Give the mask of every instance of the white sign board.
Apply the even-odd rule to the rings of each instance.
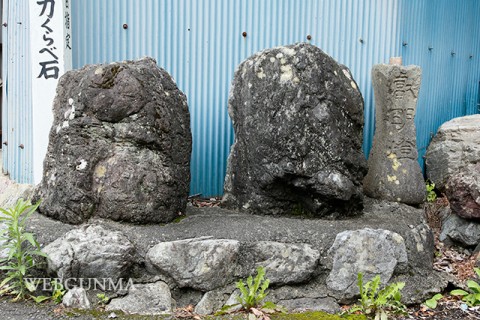
[[[30,33],[32,77],[31,81],[32,87],[33,119],[33,169],[34,183],[38,184],[42,179],[43,163],[47,150],[50,129],[53,122],[53,114],[52,110],[57,84],[60,77],[66,71],[71,69],[72,59],[72,50],[71,27],[70,0],[29,0]]]

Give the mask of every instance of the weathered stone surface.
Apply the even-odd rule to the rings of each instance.
[[[320,253],[307,244],[292,244],[267,241],[261,241],[254,246],[252,254],[256,257],[256,265],[264,267],[266,271],[266,276],[270,281],[271,284],[287,284],[304,282],[313,276],[319,261]]]
[[[212,314],[221,309],[223,305],[225,305],[227,300],[228,300],[234,290],[234,287],[228,286],[223,288],[213,290],[205,293],[202,298],[195,307],[195,313],[202,315]]]
[[[421,204],[425,198],[425,186],[423,176],[417,160],[418,156],[416,141],[416,131],[414,121],[416,106],[421,79],[421,69],[416,66],[405,66],[380,64],[373,67],[372,74],[376,106],[376,129],[373,144],[368,162],[369,171],[364,180],[364,193],[370,197],[410,204]]]
[[[160,281],[155,283],[145,284],[136,284],[130,288],[128,293],[125,297],[113,299],[106,307],[106,311],[120,310],[126,313],[132,314],[151,315],[168,314],[172,313],[172,300],[170,290],[166,283]]]
[[[446,185],[446,194],[449,201],[452,212],[461,217],[468,219],[480,220],[480,161],[474,165],[468,165],[459,172],[451,175]]]
[[[204,237],[200,238],[159,243],[149,250],[147,254],[147,261],[156,269],[174,279],[177,284],[181,287],[187,287],[205,291],[209,291],[227,284],[234,279],[237,266],[238,253],[240,246],[239,242],[235,240],[217,239],[211,239]]]
[[[66,294],[64,296],[62,300],[63,305],[68,308],[85,309],[89,309],[91,308],[91,304],[87,296],[86,290],[83,288],[76,287],[68,290]]]
[[[328,288],[346,298],[351,297],[360,292],[357,286],[357,276],[360,271],[364,274],[364,278],[367,282],[376,275],[380,275],[382,284],[386,284],[391,278],[395,271],[406,271],[408,261],[404,238],[397,233],[386,230],[365,228],[361,230],[347,231],[337,234],[335,241],[329,251],[329,253],[333,258],[333,262],[330,273],[326,281]]]
[[[4,177],[0,177],[0,208],[9,208],[15,206],[16,202],[21,198],[26,200],[30,199],[34,191],[34,186],[29,184],[18,184],[13,181],[8,179]]]
[[[452,242],[465,247],[472,247],[476,246],[480,244],[480,223],[473,221],[464,219],[454,214],[450,214],[443,218],[442,229],[441,233],[439,237],[440,241],[446,241]]]
[[[78,224],[94,216],[137,223],[168,222],[185,210],[189,190],[190,170],[191,138],[187,100],[166,71],[157,67],[155,59],[146,58],[136,61],[128,61],[102,65],[88,65],[79,70],[69,71],[60,79],[54,104],[54,122],[50,134],[50,140],[44,164],[44,175],[41,183],[37,189],[35,197],[44,199],[39,209],[45,215],[70,223]]]
[[[189,288],[179,288],[175,286],[175,285],[171,283],[166,283],[172,287],[171,294],[172,298],[175,302],[175,308],[190,306],[196,306],[200,302],[204,295],[204,292],[197,290]]]
[[[237,288],[236,290],[232,292],[232,293],[227,300],[224,305],[225,306],[233,306],[228,309],[232,312],[240,310],[242,307],[239,303],[239,301],[238,300],[241,295],[240,291]]]
[[[48,256],[47,260],[49,272],[55,273],[57,277],[64,279],[69,278],[109,278],[115,281],[120,278],[127,277],[134,260],[135,248],[126,236],[118,231],[111,231],[97,225],[87,225],[78,229],[74,229],[46,246],[43,250]]]
[[[229,157],[225,185],[224,203],[226,207],[244,210],[254,214],[311,214],[317,216],[337,216],[354,215],[361,212],[363,195],[361,182],[366,172],[366,162],[361,148],[363,124],[363,99],[349,70],[316,47],[305,43],[264,50],[257,53],[240,64],[235,74],[229,98],[229,112],[235,131],[235,141]]]
[[[439,190],[444,191],[447,181],[453,174],[457,174],[464,169],[470,164],[474,164],[480,162],[480,114],[456,118],[444,123],[438,130],[435,136],[428,147],[425,160],[426,164],[426,172],[429,179],[434,182],[436,186]]]
[[[405,282],[405,286],[402,291],[402,302],[409,305],[414,304],[419,304],[423,303],[437,293],[445,292],[448,284],[453,282],[453,277],[443,272],[436,271],[436,270],[429,269],[417,270],[404,274],[397,275],[392,278],[390,283],[401,282]]]

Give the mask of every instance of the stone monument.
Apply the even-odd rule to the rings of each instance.
[[[376,111],[376,129],[372,148],[368,162],[369,171],[364,180],[364,193],[370,197],[409,204],[419,204],[423,202],[425,197],[425,186],[423,176],[417,160],[418,156],[416,144],[416,131],[414,121],[416,106],[421,80],[421,69],[417,66],[403,66],[399,64],[380,64],[373,67],[372,76],[375,95]]]

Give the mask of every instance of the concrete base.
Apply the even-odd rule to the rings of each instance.
[[[2,157],[2,153],[0,150],[0,208],[8,208],[14,205],[19,197],[20,198],[28,199],[32,196],[34,186],[29,184],[19,184],[11,180],[8,175],[3,173],[3,162],[1,161]]]

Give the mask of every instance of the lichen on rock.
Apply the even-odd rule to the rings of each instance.
[[[258,214],[288,215],[298,212],[318,217],[355,215],[361,213],[363,196],[361,182],[366,171],[366,162],[361,148],[363,124],[363,99],[349,70],[315,46],[303,43],[269,49],[259,52],[242,62],[235,73],[229,97],[229,112],[235,131],[235,141],[230,153],[225,181],[225,191],[223,202],[225,206]]]

